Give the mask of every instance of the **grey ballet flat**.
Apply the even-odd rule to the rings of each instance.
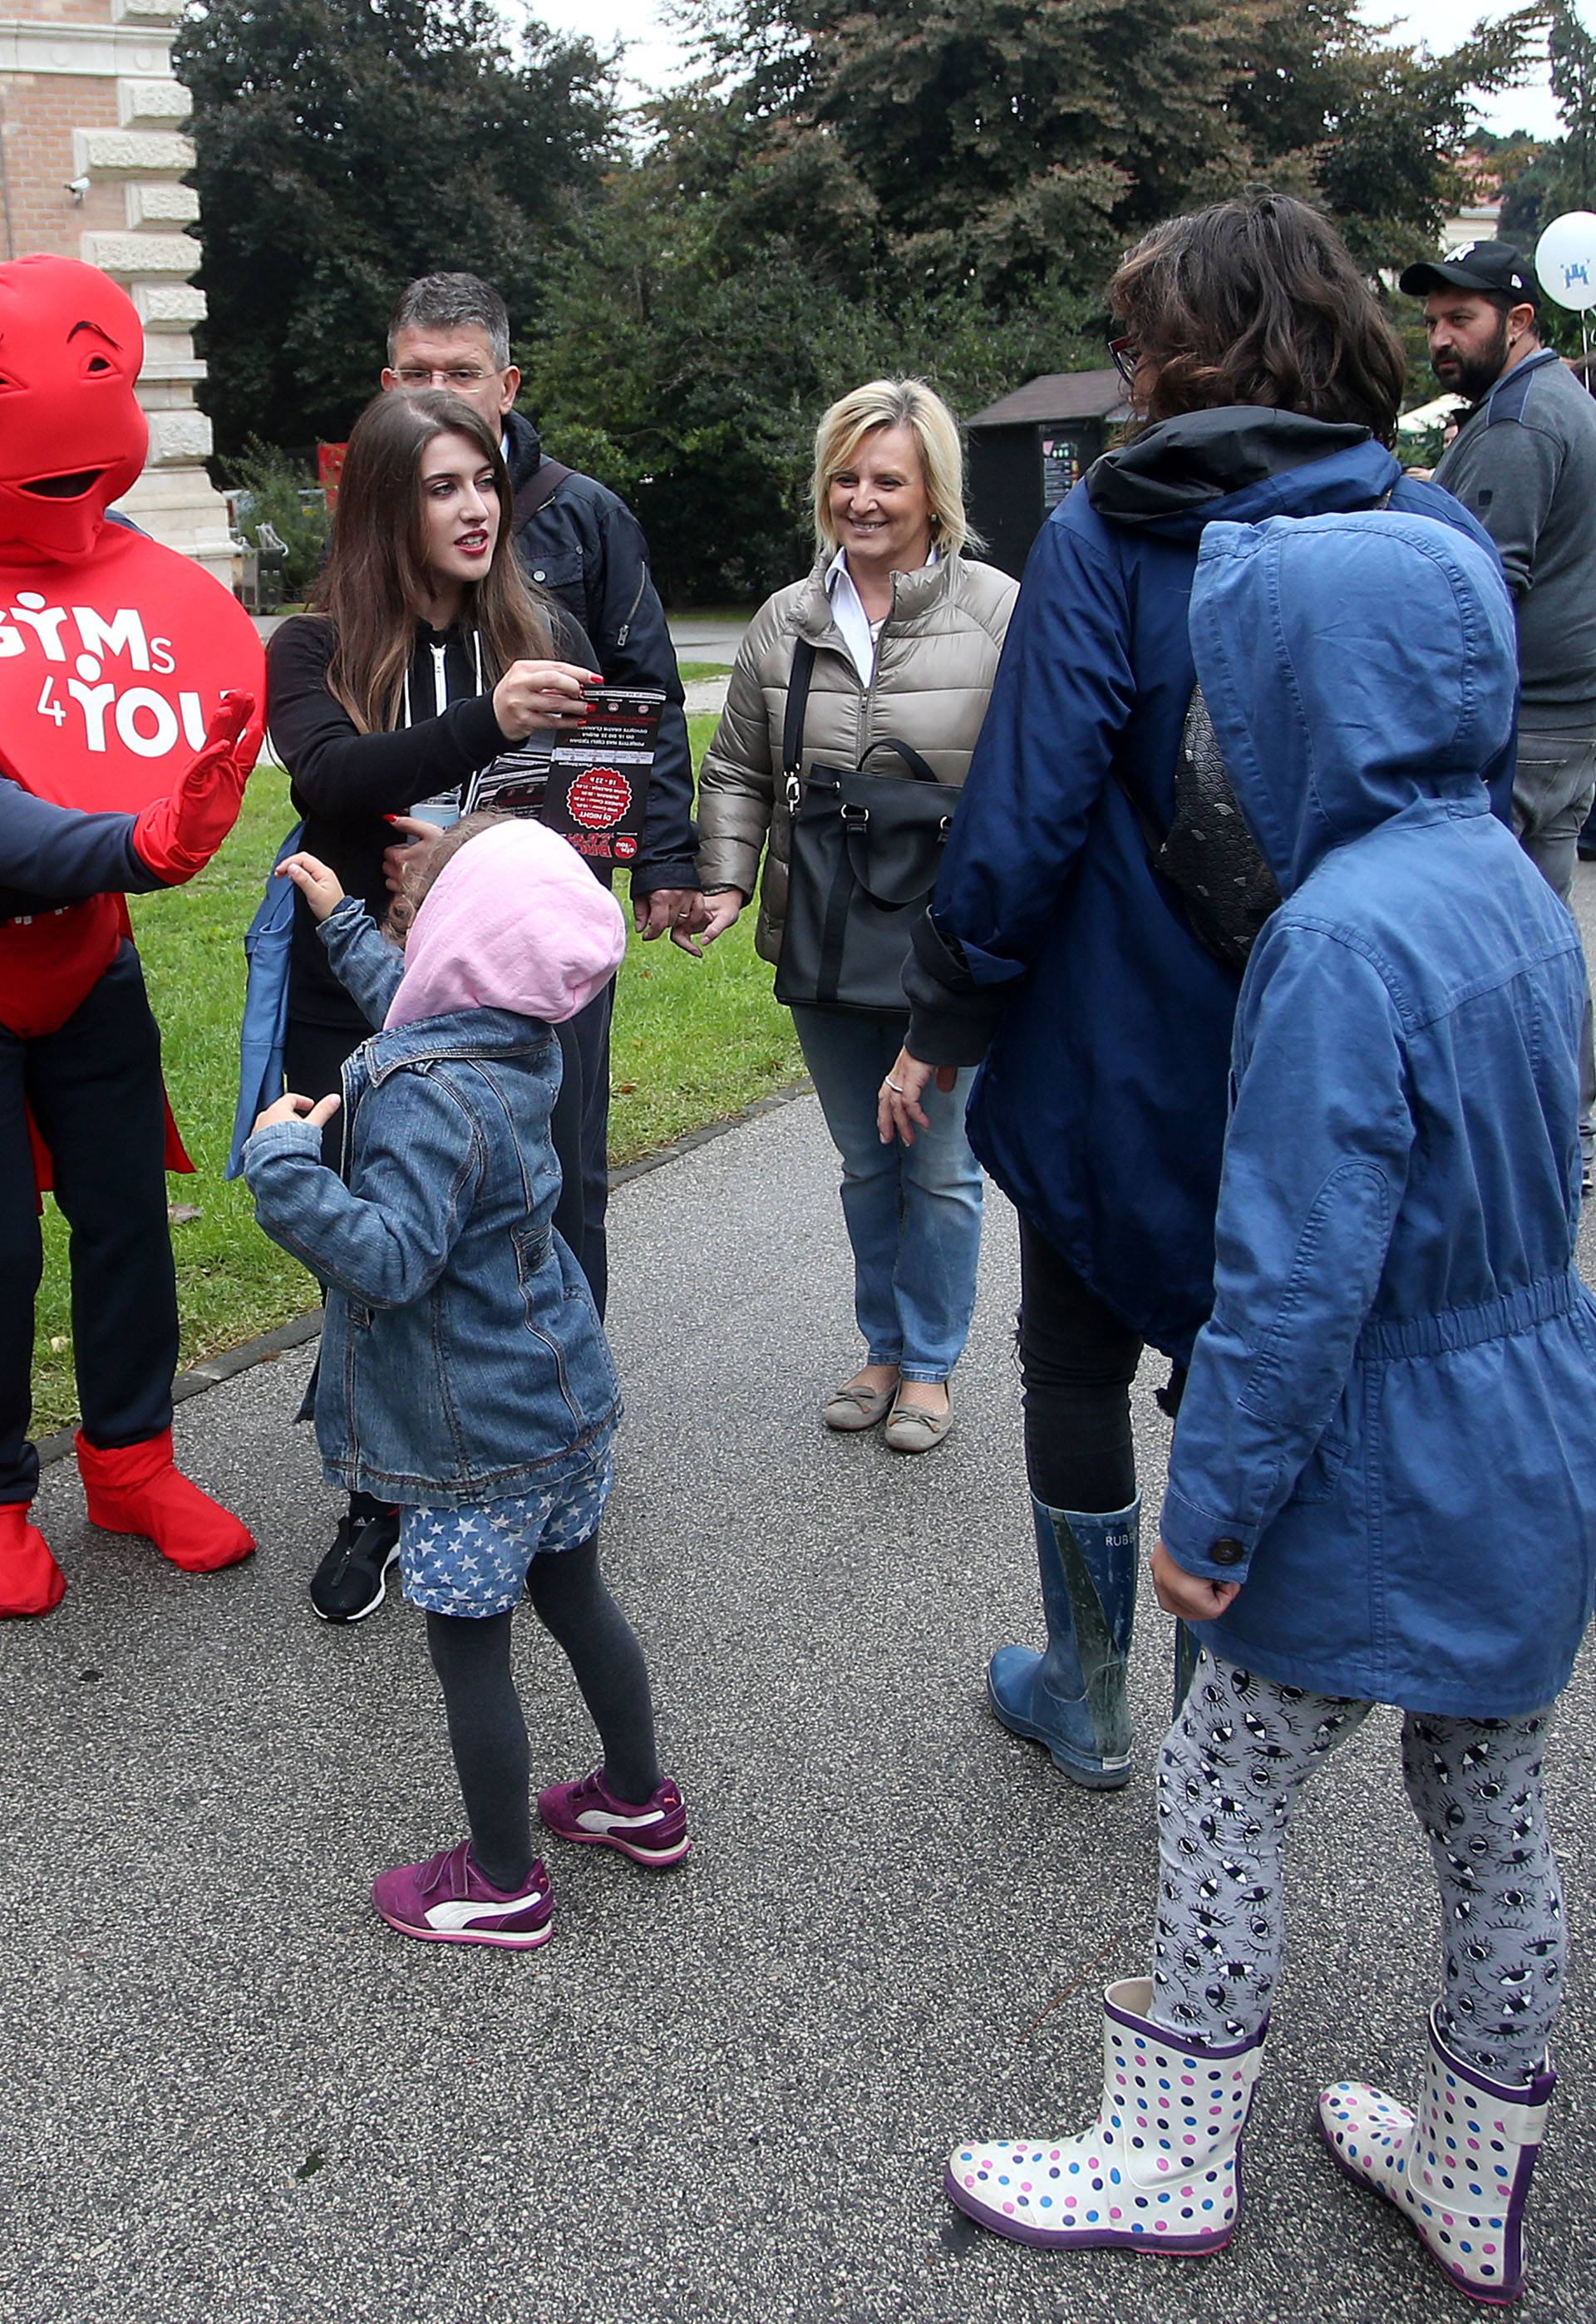
[[[891,1450],[902,1453],[922,1453],[945,1441],[954,1425],[951,1408],[939,1414],[922,1407],[905,1406],[900,1403],[894,1405],[884,1433],[884,1442]]]
[[[822,1406],[821,1416],[826,1427],[840,1433],[859,1433],[873,1427],[888,1415],[898,1391],[896,1383],[881,1391],[849,1383],[834,1392]]]

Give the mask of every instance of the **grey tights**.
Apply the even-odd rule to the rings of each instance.
[[[1258,2033],[1266,2020],[1282,1956],[1282,1852],[1291,1810],[1304,1784],[1373,1706],[1284,1687],[1220,1660],[1204,1648],[1185,1701],[1162,1746],[1158,1783],[1160,1872],[1156,1919],[1152,2017],[1164,2027],[1218,2044]],[[1402,1766],[1407,1794],[1429,1844],[1441,1892],[1444,1980],[1437,2015],[1441,2036],[1459,2057],[1502,2082],[1527,2081],[1541,2066],[1560,1997],[1565,1945],[1558,1872],[1545,1825],[1540,1778],[1545,1715],[1484,1721],[1408,1713],[1402,1723]]]
[[[470,1618],[428,1612],[429,1649],[445,1696],[449,1738],[478,1866],[494,1887],[513,1891],[523,1886],[536,1854],[531,1839],[528,1739],[511,1665],[512,1614]],[[604,1747],[605,1782],[616,1797],[632,1803],[648,1800],[660,1783],[648,1669],[636,1637],[599,1574],[596,1536],[569,1550],[535,1555],[528,1567],[527,1595],[535,1613],[565,1652]]]

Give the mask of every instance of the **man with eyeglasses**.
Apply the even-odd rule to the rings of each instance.
[[[503,301],[491,287],[469,272],[447,272],[417,278],[401,294],[391,318],[383,389],[407,392],[438,387],[460,394],[498,429],[515,496],[515,546],[529,578],[565,604],[587,632],[607,680],[663,687],[666,697],[632,892],[636,924],[646,941],[678,931],[690,935],[702,918],[691,816],[693,785],[681,685],[642,530],[625,503],[602,484],[545,456],[536,427],[512,408],[521,375],[511,360],[509,321]]]

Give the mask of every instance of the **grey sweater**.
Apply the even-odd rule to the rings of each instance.
[[[1522,723],[1532,729],[1564,731],[1596,727],[1596,402],[1552,349],[1545,349],[1508,370],[1467,417],[1434,475],[1488,530],[1499,549],[1517,609],[1522,684]]]

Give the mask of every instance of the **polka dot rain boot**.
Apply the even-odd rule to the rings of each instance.
[[[966,2216],[1009,2239],[1047,2249],[1113,2246],[1199,2256],[1223,2248],[1238,2223],[1241,2206],[1241,2143],[1261,2061],[1265,2034],[1224,2048],[1186,2043],[1147,2021],[1153,1981],[1146,1978],[1121,1980],[1104,1992],[1104,2096],[1095,2122],[1079,2137],[971,2143],[950,2157],[944,2191]]]
[[[1453,2056],[1444,2043],[1431,2015],[1429,2070],[1416,2114],[1381,2090],[1361,2082],[1341,2082],[1324,2091],[1318,2103],[1321,2128],[1334,2160],[1348,2175],[1385,2196],[1408,2220],[1444,2273],[1465,2295],[1491,2305],[1517,2300],[1526,2282],[1522,2218],[1555,2077],[1549,2065],[1527,2086],[1499,2086]]]

